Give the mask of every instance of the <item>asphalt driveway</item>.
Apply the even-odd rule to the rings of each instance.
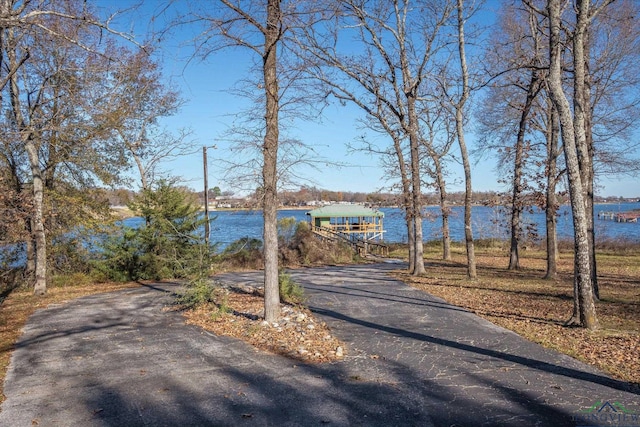
[[[14,353],[5,383],[6,400],[0,413],[0,426],[306,426],[311,425],[414,426],[515,426],[640,425],[640,395],[626,391],[626,385],[568,357],[535,345],[478,317],[390,278],[384,272],[397,266],[387,264],[296,269],[291,276],[308,291],[310,308],[332,328],[336,336],[348,344],[345,361],[328,365],[304,365],[290,359],[260,352],[240,341],[216,336],[184,323],[181,314],[167,309],[178,285],[163,284],[86,297],[36,312],[30,319]],[[223,275],[221,280],[254,284],[260,283],[261,272]]]

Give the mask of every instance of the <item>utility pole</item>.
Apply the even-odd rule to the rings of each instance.
[[[214,145],[209,147],[203,145],[203,157],[204,179],[204,205],[205,227],[205,243],[208,247],[209,243],[210,233],[209,210],[208,187],[208,169],[207,152],[207,148],[218,148]]]

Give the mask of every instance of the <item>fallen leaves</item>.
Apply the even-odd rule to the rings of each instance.
[[[197,325],[217,335],[231,336],[243,340],[259,349],[282,355],[308,363],[320,363],[341,360],[344,356],[344,344],[332,336],[330,331],[325,323],[316,321],[310,311],[304,307],[282,304],[281,308],[283,316],[278,322],[270,324],[264,321],[262,316],[264,300],[260,292],[231,287],[225,295],[224,312],[220,312],[220,306],[213,303],[200,305],[196,309],[183,311],[188,323]]]
[[[494,323],[511,330],[531,340],[569,355],[594,366],[621,380],[640,385],[640,295],[640,284],[634,270],[632,275],[624,275],[631,270],[620,268],[623,256],[603,259],[598,266],[600,288],[602,300],[596,306],[601,329],[594,331],[563,326],[572,313],[572,258],[566,256],[561,259],[561,274],[556,281],[543,280],[544,265],[539,258],[522,258],[523,268],[516,271],[506,270],[507,258],[476,253],[479,279],[471,281],[466,278],[466,263],[461,253],[452,261],[433,261],[427,264],[427,275],[423,277],[414,277],[401,270],[395,273],[398,278],[415,287],[479,315]],[[635,263],[631,259],[625,258],[627,263]],[[432,271],[437,277],[429,277]]]

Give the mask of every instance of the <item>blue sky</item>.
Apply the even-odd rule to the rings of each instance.
[[[165,42],[161,53],[165,76],[172,87],[179,89],[186,103],[179,113],[162,123],[170,129],[187,127],[192,129],[193,154],[176,159],[164,165],[164,169],[174,175],[181,176],[187,185],[199,191],[203,186],[202,147],[216,144],[217,150],[208,150],[209,187],[219,186],[223,190],[234,190],[224,177],[223,160],[232,155],[228,149],[231,143],[224,140],[224,134],[233,123],[234,115],[243,109],[245,101],[229,91],[231,87],[248,72],[250,62],[248,50],[226,50],[218,52],[205,63],[196,59],[186,62],[192,53],[185,47],[181,47],[179,38],[171,42]],[[363,115],[356,107],[335,105],[325,109],[323,117],[312,122],[298,123],[295,129],[290,130],[290,135],[315,148],[318,153],[330,162],[348,163],[346,167],[321,166],[319,172],[308,167],[300,172],[307,180],[299,183],[336,191],[370,192],[387,189],[393,182],[386,179],[377,157],[360,153],[347,153],[347,144],[355,145],[364,131],[359,128],[358,119]],[[491,159],[473,159],[473,191],[504,191],[495,172],[495,161]],[[640,178],[622,177],[600,181],[597,195],[608,196],[640,197]],[[117,23],[125,28],[134,28],[136,32],[142,33],[147,30],[148,14],[160,3],[153,0],[148,0],[134,16],[125,16]],[[462,166],[453,163],[449,191],[463,191]],[[108,8],[121,7],[138,2],[126,0],[96,0]],[[466,140],[470,150],[474,147],[477,139],[469,132]],[[188,39],[188,34],[177,34],[184,39]]]

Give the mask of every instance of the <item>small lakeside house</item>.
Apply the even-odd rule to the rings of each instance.
[[[384,213],[362,205],[350,204],[332,204],[305,213],[310,216],[310,224],[313,232],[320,235],[337,234],[350,240],[358,240],[375,242],[383,240],[383,236],[384,230],[383,225]]]

